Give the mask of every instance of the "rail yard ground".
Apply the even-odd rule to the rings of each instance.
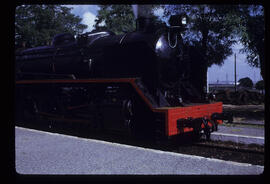
[[[264,104],[256,105],[239,105],[223,104],[223,111],[226,112],[232,112],[234,116],[233,121],[237,123],[252,124],[256,124],[261,125],[259,124],[264,124]]]
[[[264,144],[255,144],[264,142],[264,105],[258,105],[239,106],[231,105],[224,105],[224,111],[230,111],[234,113],[234,123],[221,125],[217,134],[224,134],[221,138],[208,144],[207,147],[195,145],[181,145],[180,147],[166,148],[149,147],[148,143],[134,143],[131,141],[120,138],[111,138],[111,136],[86,136],[77,134],[65,135],[65,131],[60,132],[56,129],[42,127],[42,131],[32,129],[36,126],[29,125],[31,129],[18,127],[15,128],[15,155],[16,171],[20,174],[106,174],[128,174],[157,175],[161,174],[178,175],[202,174],[235,175],[257,175],[263,173],[264,169]],[[218,145],[224,139],[226,134],[234,138],[221,145],[228,148],[226,151],[212,145]],[[245,146],[241,137],[247,138],[249,146]],[[239,149],[244,150],[252,150],[252,152],[245,151],[240,153]],[[214,133],[211,138],[218,137]]]
[[[229,112],[233,114],[233,123],[223,123],[218,132],[214,132],[212,136],[212,140],[220,140],[229,141],[247,144],[255,144],[264,145],[265,141],[264,136],[265,138],[265,121],[264,104],[258,105],[235,105],[223,104],[223,112]]]

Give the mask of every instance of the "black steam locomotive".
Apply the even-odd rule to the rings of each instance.
[[[183,16],[172,16],[170,20],[170,26],[163,30],[157,29],[150,18],[138,17],[136,31],[120,35],[116,35],[110,31],[91,32],[79,35],[75,39],[73,35],[66,33],[56,35],[51,46],[44,46],[24,50],[16,55],[16,121],[35,120],[47,120],[55,123],[64,122],[80,123],[96,130],[108,130],[136,134],[140,133],[153,134],[157,137],[166,137],[192,131],[197,133],[204,132],[209,139],[210,132],[217,130],[217,124],[222,123],[222,103],[218,102],[214,103],[209,102],[200,83],[201,75],[195,70],[201,67],[196,66],[196,61],[200,58],[199,53],[194,52],[183,44],[181,33],[184,28],[182,21]]]

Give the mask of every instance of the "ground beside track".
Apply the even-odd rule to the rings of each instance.
[[[242,175],[254,175],[261,174],[265,170],[263,166],[254,165],[201,157],[155,150],[142,148],[97,140],[87,139],[64,135],[33,130],[24,128],[15,127],[15,137],[16,171],[21,174],[141,174],[145,175],[158,174],[174,174],[178,175],[195,174]]]
[[[220,125],[217,132],[213,132],[211,135],[211,140],[229,141],[237,143],[248,144],[256,144],[264,146],[265,141],[264,136],[265,138],[265,131],[264,126],[252,126],[248,125],[230,124],[222,124],[224,125]]]
[[[264,124],[265,112],[265,106],[264,104],[256,105],[237,105],[227,104],[223,104],[223,111],[226,112],[231,112],[233,115],[233,122],[239,123],[250,124],[257,124],[262,125]]]
[[[230,141],[238,143],[251,144],[256,144],[264,146],[265,140],[264,141],[265,127],[265,104],[255,105],[241,105],[223,104],[223,111],[228,112],[233,114],[233,123],[227,123],[226,121],[220,126],[218,131],[213,133],[211,139],[213,140]]]

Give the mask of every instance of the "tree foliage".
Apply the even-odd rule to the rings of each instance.
[[[234,34],[233,35],[234,26],[229,22],[235,17],[232,17],[228,10],[231,7],[227,6],[205,5],[170,5],[165,7],[165,18],[173,14],[178,14],[183,13],[187,15],[188,19],[187,28],[183,35],[185,41],[188,45],[195,46],[200,50],[204,58],[205,65],[209,67],[214,64],[222,65],[224,61],[228,56],[232,54],[231,46],[235,43]]]
[[[126,32],[131,32],[135,30],[136,24],[131,5],[99,5],[100,9],[98,12],[97,17],[95,21],[96,22],[94,26],[96,31],[104,30],[108,30],[112,31],[117,34],[122,34]]]
[[[255,88],[259,90],[263,90],[264,88],[264,82],[265,81],[261,80],[259,81],[255,84]]]
[[[251,79],[248,77],[244,78],[242,78],[237,82],[239,82],[239,86],[241,87],[252,88],[253,87],[253,83]]]
[[[58,5],[22,5],[16,7],[15,22],[15,44],[17,45],[25,41],[28,47],[33,47],[48,44],[51,40],[55,34],[66,32],[70,32],[71,34],[75,34],[82,33],[87,27],[86,25],[79,23],[81,22],[81,18],[72,14],[71,12],[71,8],[66,7]]]
[[[201,53],[204,59],[202,65],[208,66],[208,67],[214,64],[222,65],[225,59],[232,54],[231,46],[239,40],[244,46],[243,52],[247,53],[247,61],[252,67],[261,67],[261,74],[264,79],[265,74],[264,47],[264,33],[265,29],[264,20],[264,10],[262,6],[254,5],[228,5],[230,6],[222,5],[171,5],[169,6],[165,6],[165,17],[171,15],[171,14],[184,13],[188,16],[189,20],[187,30],[184,34],[184,40],[190,45],[194,45]],[[202,83],[206,83],[205,79]]]
[[[241,20],[238,29],[241,43],[245,46],[244,47],[241,51],[247,53],[247,60],[248,64],[254,67],[260,67],[262,77],[265,78],[265,64],[264,49],[265,31],[264,14],[264,10],[262,6],[258,5],[242,5],[237,9],[239,10],[237,13],[240,18],[241,16]]]
[[[98,12],[97,17],[95,20],[95,31],[109,30],[115,33],[116,34],[123,34],[127,32],[130,32],[135,31],[136,27],[136,19],[131,5],[99,5],[100,9]],[[148,10],[152,11],[152,12],[148,12],[150,17],[153,19],[154,25],[156,27],[165,27],[166,23],[162,21],[156,16],[153,13],[153,11],[159,7],[161,6],[157,5],[148,5]]]
[[[186,14],[187,18],[187,24],[186,31],[182,33],[184,42],[190,48],[191,54],[191,58],[196,52],[199,57],[194,65],[198,66],[191,72],[199,74],[200,77],[196,78],[198,90],[202,91],[206,91],[207,75],[207,68],[214,64],[222,65],[225,59],[232,54],[232,50],[231,46],[236,42],[234,29],[236,25],[232,23],[235,17],[230,12],[231,6],[205,5],[188,5],[171,5],[165,6],[165,17],[168,17],[173,14]]]

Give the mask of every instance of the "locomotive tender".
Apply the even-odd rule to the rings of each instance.
[[[172,136],[192,131],[198,135],[202,132],[209,138],[211,132],[217,130],[217,126],[225,118],[222,112],[222,102],[209,102],[202,88],[194,82],[202,76],[190,75],[197,68],[195,59],[200,59],[199,54],[191,51],[182,41],[181,33],[184,27],[182,20],[183,16],[172,16],[170,20],[170,26],[162,31],[155,28],[150,18],[144,17],[137,18],[137,26],[136,31],[117,36],[111,31],[90,32],[79,35],[75,40],[73,35],[66,33],[55,35],[52,46],[45,46],[27,49],[16,55],[16,121],[38,120],[42,119],[56,123],[61,122],[81,123],[88,126],[94,130],[106,130],[138,135],[142,133],[152,135],[159,138]]]

